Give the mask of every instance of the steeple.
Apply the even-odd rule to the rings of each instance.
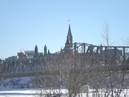
[[[65,48],[71,48],[73,43],[73,37],[72,36],[70,24],[69,25],[68,31],[67,38],[65,45]]]
[[[44,49],[44,55],[47,55],[47,46],[45,44]]]
[[[38,48],[36,44],[35,47],[35,54],[38,54]]]

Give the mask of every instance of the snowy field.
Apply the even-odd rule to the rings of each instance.
[[[0,91],[0,97],[41,97],[39,96],[42,92],[42,95],[52,94],[56,94],[63,93],[61,94],[65,96],[61,96],[63,97],[67,97],[65,95],[66,94],[69,92],[65,89],[62,89],[61,91],[54,89],[56,90],[39,90],[41,89],[37,90],[31,89],[27,89],[25,90],[9,90],[5,91],[4,89],[4,91]]]
[[[40,95],[41,91],[43,92],[41,93],[45,96],[42,96],[43,97],[49,97],[47,96],[44,95],[52,94],[57,94],[61,93],[63,95],[60,97],[68,97],[67,94],[68,94],[68,90],[64,89],[60,90],[60,91],[55,89],[55,90],[37,90],[31,89],[28,89],[24,90],[14,90],[0,91],[0,97],[41,97]],[[92,91],[94,90],[90,89],[89,94],[88,92],[88,96],[87,93],[81,93],[77,96],[80,97],[97,97],[99,96],[96,96],[95,93],[93,95]],[[123,90],[123,92],[122,92],[120,97],[129,97],[129,89],[125,89],[127,90]],[[101,94],[99,97],[100,97],[104,97],[104,93],[102,93],[103,91],[102,89]],[[50,96],[53,97],[58,97],[56,96]],[[108,97],[110,97],[109,95]]]

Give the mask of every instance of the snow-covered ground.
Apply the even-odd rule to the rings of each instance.
[[[55,95],[60,93],[64,96],[61,97],[63,97],[69,92],[65,89],[60,90],[54,89],[56,90],[49,90],[51,89],[47,90],[35,89],[24,89],[26,90],[20,89],[22,90],[9,90],[5,91],[4,89],[4,91],[0,91],[0,97],[41,97],[38,95],[42,94],[43,95],[51,94],[55,94]]]
[[[33,89],[28,89],[24,90],[12,90],[4,91],[0,91],[0,97],[42,97],[40,96],[39,96],[41,92],[41,90],[43,95],[54,94],[55,95],[59,93],[62,93],[62,96],[60,97],[68,97],[67,94],[68,94],[68,90],[64,89],[60,90],[54,89],[56,90],[52,90],[48,89],[50,90],[46,90],[36,89],[37,90]],[[87,93],[81,93],[77,96],[80,97],[98,97],[94,92],[94,94],[92,93],[93,91],[91,88],[89,92],[87,96]],[[129,89],[125,89],[127,90],[123,90],[123,92],[120,97],[129,97]],[[104,90],[100,91],[101,93],[101,95],[99,97],[104,97],[104,93],[101,92],[105,91]],[[43,96],[46,97],[55,97],[55,96]],[[57,95],[56,97],[59,97]],[[110,97],[109,95],[108,97]]]
[[[0,95],[0,97],[41,97],[37,95],[20,95],[14,94],[16,95],[12,95],[8,94],[10,95],[6,94],[8,95]]]

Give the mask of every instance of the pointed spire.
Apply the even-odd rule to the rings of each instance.
[[[73,37],[72,36],[70,24],[69,25],[68,31],[67,38],[65,46],[67,47],[71,47],[73,42]]]
[[[73,37],[72,36],[70,24],[69,25],[68,33],[67,37],[70,44],[72,44],[73,40]]]
[[[36,44],[35,46],[35,54],[39,53],[38,52],[38,48]]]
[[[50,50],[48,50],[48,54],[50,54]]]
[[[68,35],[68,36],[72,36],[70,24],[69,23]]]
[[[47,46],[45,44],[44,49],[44,55],[48,54],[47,53]]]

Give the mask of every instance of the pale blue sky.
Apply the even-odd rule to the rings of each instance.
[[[123,45],[127,44],[126,40],[129,40],[129,0],[0,0],[0,53],[0,57],[3,58],[10,56],[16,55],[17,52],[23,50],[31,50],[34,48],[35,44],[37,44],[40,51],[42,52],[43,51],[43,47],[46,43],[49,49],[53,51],[59,50],[62,46],[63,47],[65,42],[68,29],[68,24],[69,24],[68,20],[70,19],[71,28],[74,40],[74,41],[90,43],[94,44],[98,44],[104,43],[103,40],[102,34],[105,30],[105,24],[109,24],[109,32],[111,43],[115,45]]]

